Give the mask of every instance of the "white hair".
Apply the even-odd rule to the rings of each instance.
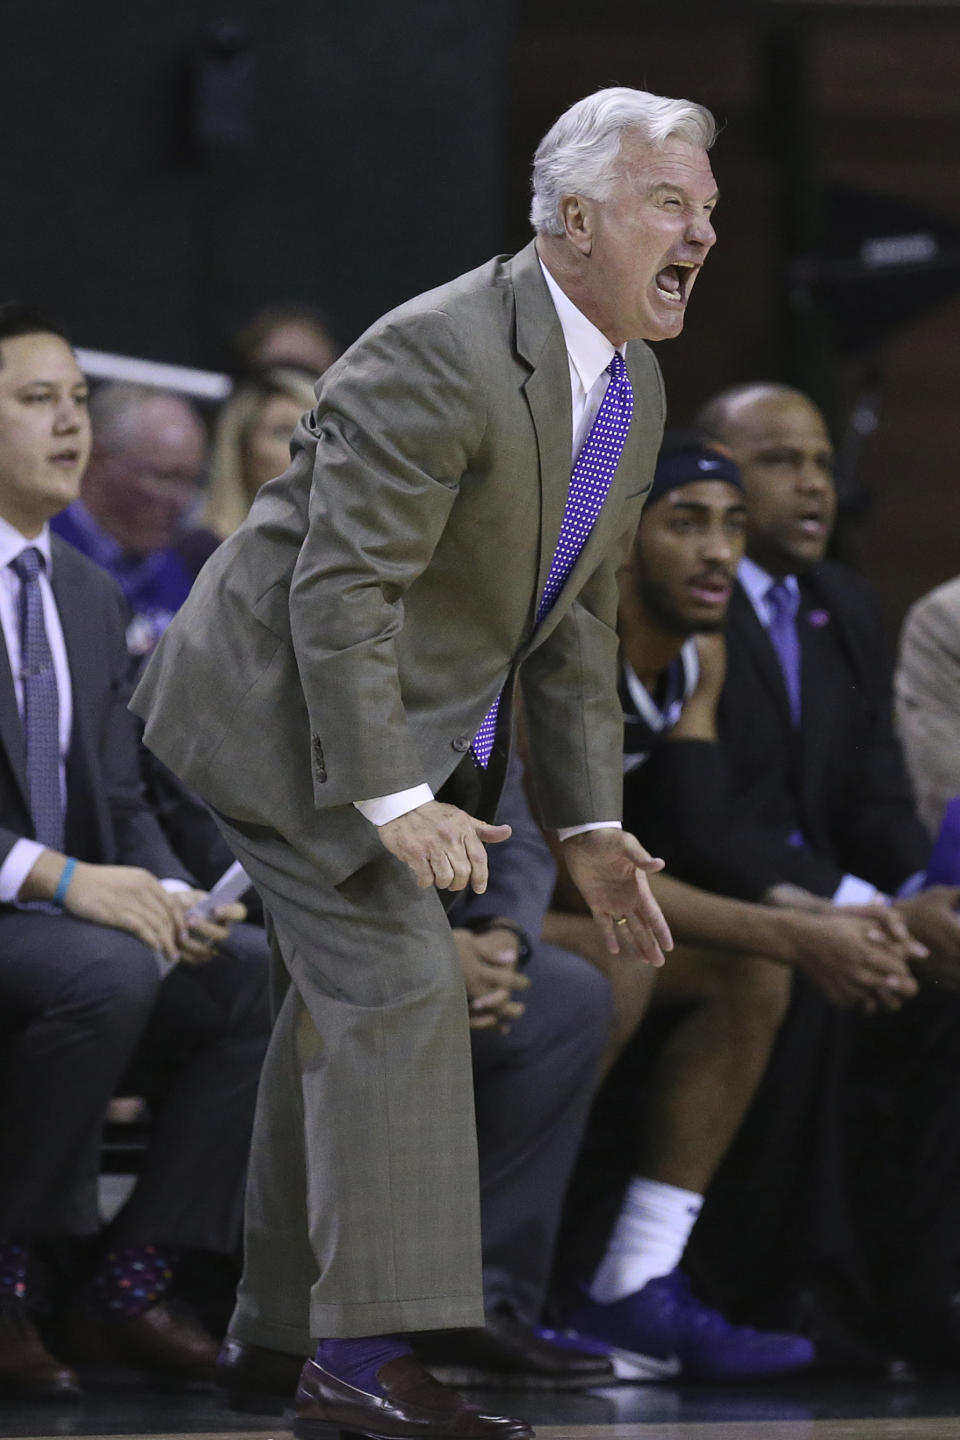
[[[534,156],[530,220],[535,232],[556,235],[564,233],[559,208],[563,195],[577,194],[600,202],[609,199],[616,180],[621,143],[625,132],[635,132],[655,147],[672,137],[707,151],[712,146],[717,134],[716,121],[706,108],[689,101],[666,98],[628,87],[605,88],[577,102],[561,115],[541,141]]]

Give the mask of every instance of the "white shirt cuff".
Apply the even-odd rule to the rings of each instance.
[[[429,785],[425,783],[408,789],[385,796],[354,802],[355,806],[365,818],[375,825],[381,826],[420,806],[430,802],[435,798]]]
[[[836,906],[865,905],[876,903],[885,903],[886,897],[876,887],[861,878],[851,875],[845,875],[831,899]]]
[[[598,821],[576,826],[559,828],[556,833],[561,842],[576,835],[599,829],[608,828],[622,829],[622,822],[618,821]]]
[[[0,903],[14,903],[24,882],[39,857],[47,847],[28,838],[22,838],[14,843],[0,869]]]

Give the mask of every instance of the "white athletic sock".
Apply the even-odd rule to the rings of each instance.
[[[702,1195],[672,1185],[636,1176],[629,1184],[603,1260],[597,1270],[590,1287],[590,1298],[599,1303],[613,1303],[639,1290],[651,1279],[665,1275],[677,1267],[703,1203]]]

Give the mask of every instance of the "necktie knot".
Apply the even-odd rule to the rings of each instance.
[[[23,583],[35,581],[44,568],[44,558],[42,553],[37,547],[27,547],[9,563]]]
[[[626,374],[626,367],[623,357],[619,351],[615,351],[610,363],[606,368],[612,380],[617,381],[621,380]]]
[[[775,581],[768,588],[765,597],[775,621],[791,622],[795,620],[799,604],[799,596],[796,590],[784,581]]]

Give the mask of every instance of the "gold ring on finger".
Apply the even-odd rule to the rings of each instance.
[[[614,920],[615,925],[622,926],[628,923],[628,917],[622,916]]]

